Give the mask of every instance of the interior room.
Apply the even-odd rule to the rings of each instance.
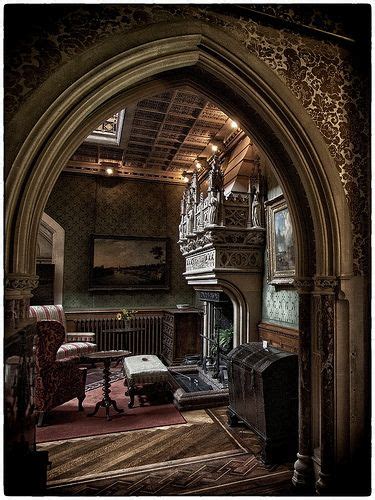
[[[368,5],[228,4],[84,4],[6,5],[5,10],[5,108],[4,383],[4,486],[6,495],[96,496],[161,495],[370,495],[371,436],[370,431],[370,206],[369,97],[370,9]],[[18,480],[20,467],[26,472],[22,483]]]

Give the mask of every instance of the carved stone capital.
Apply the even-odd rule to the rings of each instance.
[[[315,280],[315,287],[316,291],[326,293],[335,293],[337,290],[339,283],[339,281],[337,277],[333,276],[316,276],[314,282]]]
[[[25,291],[29,292],[34,289],[38,287],[39,276],[34,275],[18,274],[10,274],[6,276],[6,289],[13,290],[21,291]]]
[[[314,287],[314,281],[312,278],[306,277],[297,277],[293,279],[293,284],[296,289],[298,293],[310,293],[313,291]]]

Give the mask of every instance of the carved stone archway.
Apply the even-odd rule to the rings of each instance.
[[[36,284],[35,267],[36,238],[40,219],[50,193],[62,169],[76,148],[101,120],[142,96],[155,94],[167,88],[189,84],[221,107],[228,114],[236,117],[273,167],[285,195],[292,218],[296,241],[296,272],[302,289],[301,302],[302,309],[300,368],[300,449],[295,478],[296,484],[304,484],[312,476],[313,440],[317,442],[317,458],[321,463],[319,486],[323,492],[334,473],[335,466],[350,455],[351,440],[340,448],[336,445],[349,433],[347,423],[350,405],[356,404],[343,381],[349,372],[349,358],[346,344],[340,340],[340,311],[336,306],[336,284],[340,285],[340,279],[347,279],[345,289],[349,307],[361,284],[350,280],[352,269],[352,243],[348,210],[340,180],[322,137],[306,111],[277,76],[258,59],[226,35],[200,22],[184,23],[176,22],[149,27],[131,34],[112,46],[102,44],[100,50],[106,53],[104,63],[98,51],[98,64],[93,50],[92,57],[74,61],[78,66],[82,62],[79,76],[69,82],[67,67],[51,76],[41,90],[54,92],[53,83],[60,77],[60,94],[47,110],[41,92],[36,92],[28,109],[40,118],[28,130],[23,129],[24,138],[17,137],[13,143],[23,143],[11,166],[6,183],[7,196],[6,231],[7,312],[9,321],[26,319],[28,299]],[[322,320],[318,329],[312,329],[316,318],[311,312],[311,293],[314,289],[322,298],[327,290],[325,283],[330,287],[319,309]],[[311,363],[317,337],[322,340],[322,370]],[[316,417],[312,413],[312,385],[322,387],[318,400],[322,410]],[[314,418],[320,419],[318,434],[313,435]],[[22,119],[22,108],[19,116],[15,116],[11,129]],[[337,418],[337,407],[347,413]],[[353,435],[360,436],[360,421]],[[316,286],[311,289],[308,285],[314,277]],[[328,404],[326,398],[333,397],[335,404]],[[362,328],[354,322],[350,328]],[[345,407],[343,401],[351,402]]]

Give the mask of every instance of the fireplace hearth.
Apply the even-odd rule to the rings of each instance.
[[[190,410],[215,407],[227,405],[229,401],[229,393],[225,383],[222,383],[212,377],[209,370],[206,374],[199,365],[180,365],[169,369],[173,381],[174,403],[179,410]]]

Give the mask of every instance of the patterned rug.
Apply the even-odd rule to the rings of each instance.
[[[128,409],[128,398],[124,395],[126,390],[122,379],[112,383],[110,397],[116,401],[119,408],[123,409],[124,413],[117,413],[111,406],[110,411],[111,420],[107,421],[105,417],[105,408],[100,408],[96,415],[89,417],[87,414],[93,411],[97,402],[102,400],[102,386],[86,392],[86,397],[84,401],[84,412],[79,412],[77,398],[53,409],[48,415],[45,426],[36,429],[36,439],[37,443],[105,434],[181,424],[185,424],[185,419],[173,404],[152,405],[148,404],[140,408],[137,399],[135,408]]]

